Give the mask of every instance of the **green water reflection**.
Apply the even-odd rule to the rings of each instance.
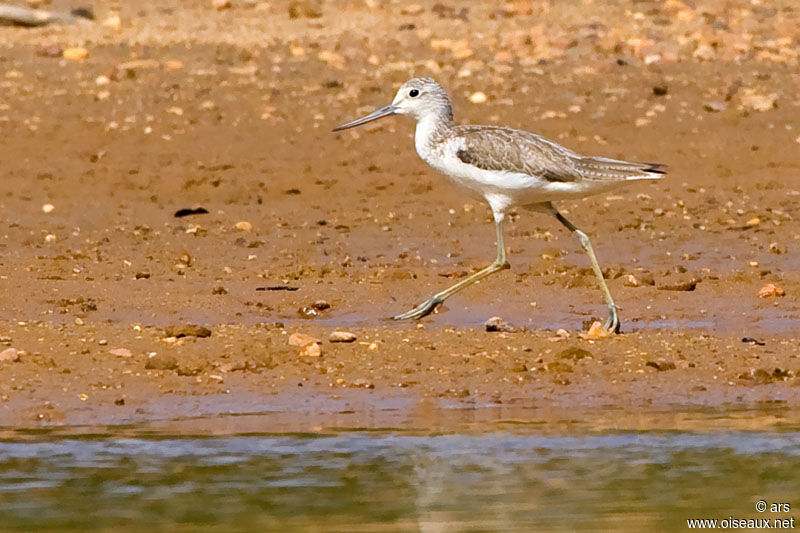
[[[132,438],[103,435],[75,437],[32,436],[0,442],[0,529],[7,531],[425,531],[686,531],[686,518],[792,517],[755,511],[755,501],[800,503],[800,449],[800,432],[622,432],[574,436],[524,435],[499,432],[476,435],[411,435],[388,431],[364,433],[229,436],[216,438],[151,436]]]

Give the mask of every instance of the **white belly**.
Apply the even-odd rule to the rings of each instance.
[[[445,175],[455,184],[473,194],[484,198],[494,204],[490,198],[502,197],[506,206],[517,205],[521,206],[533,204],[581,197],[613,189],[622,183],[581,180],[569,182],[550,181],[542,177],[515,172],[503,171],[485,170],[463,162],[456,155],[457,148],[446,147],[442,150],[435,152],[418,150],[419,155],[432,167]]]

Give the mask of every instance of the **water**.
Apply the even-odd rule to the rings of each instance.
[[[686,518],[790,518],[794,513],[758,513],[754,505],[759,499],[800,507],[800,426],[786,425],[766,430],[617,431],[613,430],[564,432],[506,425],[500,430],[442,433],[393,429],[279,434],[171,435],[145,428],[110,429],[94,432],[65,429],[4,433],[0,446],[0,531],[209,531],[431,532],[526,531],[686,531]]]

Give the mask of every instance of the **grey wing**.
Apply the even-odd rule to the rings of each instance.
[[[575,162],[584,179],[599,181],[605,180],[618,181],[641,179],[656,179],[667,173],[666,165],[655,163],[646,163],[630,162],[600,157],[579,157]]]
[[[540,177],[555,182],[573,182],[581,179],[581,172],[575,163],[578,154],[529,132],[484,126],[460,126],[457,133],[464,139],[464,146],[455,153],[461,161],[485,170],[506,171],[516,172]]]

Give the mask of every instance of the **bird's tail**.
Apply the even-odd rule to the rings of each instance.
[[[575,161],[585,178],[595,180],[602,181],[606,180],[621,181],[647,179],[661,179],[667,172],[667,166],[659,163],[650,163],[630,162],[599,157],[583,157]]]

